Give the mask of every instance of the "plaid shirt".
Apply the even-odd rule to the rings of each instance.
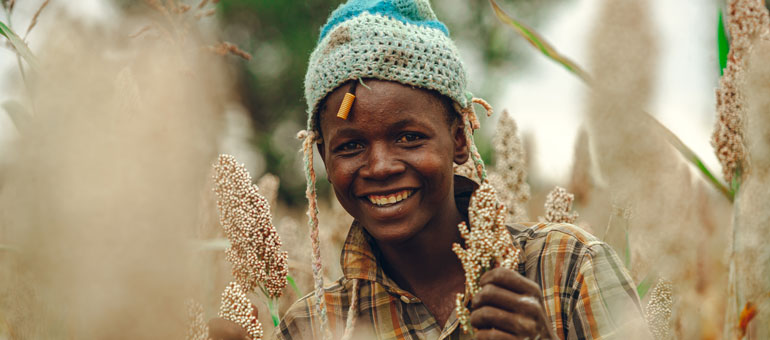
[[[611,247],[580,228],[570,224],[541,223],[527,226],[519,224],[509,227],[516,244],[523,251],[518,271],[541,287],[545,309],[556,335],[563,339],[615,339],[632,335],[634,339],[651,338],[644,319],[636,290],[626,270]],[[387,276],[379,262],[380,256],[373,240],[358,223],[354,221],[342,250],[341,261],[344,276],[325,289],[325,294],[329,323],[335,339],[339,339],[344,331],[354,279],[361,280],[358,295],[358,319],[355,325],[353,339],[470,339],[469,334],[464,334],[454,312],[442,328],[419,298],[401,288]],[[291,306],[276,329],[275,339],[321,339],[319,321],[316,316],[315,299],[311,293]],[[458,208],[467,210],[469,191],[456,196]]]

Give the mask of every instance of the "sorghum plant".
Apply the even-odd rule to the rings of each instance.
[[[503,111],[502,115],[496,127],[496,132],[493,142],[495,154],[495,165],[494,170],[490,175],[490,184],[501,190],[499,194],[500,200],[506,205],[509,222],[520,222],[529,220],[526,207],[530,197],[530,188],[527,182],[526,161],[526,157],[523,145],[518,135],[518,129],[516,123],[510,116],[507,111]]]
[[[722,166],[724,176],[736,192],[733,210],[732,251],[729,264],[728,293],[724,338],[764,339],[770,337],[770,278],[770,253],[767,249],[767,224],[770,219],[767,207],[770,162],[768,136],[770,103],[767,99],[767,92],[770,87],[770,69],[765,65],[770,51],[770,16],[764,2],[759,0],[728,0],[727,5],[727,26],[731,39],[727,63],[717,91],[717,123],[711,140]],[[744,313],[753,309],[759,313]]]
[[[723,176],[728,183],[732,183],[736,175],[735,181],[739,181],[740,173],[747,165],[744,141],[744,125],[746,105],[745,96],[739,88],[742,81],[744,81],[747,55],[750,51],[755,40],[762,38],[767,39],[770,28],[770,18],[763,2],[755,0],[728,1],[727,14],[727,24],[731,39],[728,61],[716,92],[717,102],[717,120],[712,137],[711,143],[722,166]]]
[[[209,329],[206,323],[205,319],[203,306],[196,300],[191,299],[186,302],[188,321],[189,326],[186,338],[188,340],[208,340]]]
[[[645,309],[645,313],[649,327],[656,340],[663,340],[672,339],[673,335],[672,330],[672,320],[673,290],[671,282],[664,279],[660,279],[654,288],[651,294],[650,299]]]
[[[239,284],[235,282],[231,282],[225,289],[222,295],[222,301],[220,306],[219,317],[232,321],[245,329],[252,340],[260,340],[263,336],[263,331],[262,326],[258,319],[253,307]]]
[[[282,244],[279,236],[272,222],[272,217],[267,199],[258,193],[258,187],[254,185],[248,172],[242,164],[237,163],[232,155],[220,155],[218,162],[215,166],[215,192],[218,198],[217,205],[220,217],[220,222],[231,245],[225,252],[227,260],[232,263],[234,280],[239,284],[244,293],[255,292],[258,288],[268,300],[273,320],[277,325],[277,298],[281,296],[283,288],[287,285],[288,259],[287,252],[281,250]]]
[[[575,223],[578,216],[577,212],[573,212],[571,211],[574,198],[573,194],[569,193],[563,188],[556,186],[548,195],[544,206],[545,208],[545,215],[544,220],[548,222],[559,223]]]
[[[465,292],[456,295],[456,311],[464,332],[473,332],[470,322],[470,312],[467,307],[472,296],[480,291],[479,282],[481,275],[485,272],[497,267],[501,267],[514,270],[518,267],[520,250],[514,246],[513,239],[505,224],[506,216],[506,208],[498,199],[495,189],[487,182],[485,182],[472,194],[468,210],[469,214],[470,230],[464,221],[458,225],[461,235],[465,242],[464,248],[459,244],[455,243],[452,248],[460,260],[465,273]]]

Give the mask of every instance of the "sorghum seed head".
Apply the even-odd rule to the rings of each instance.
[[[253,292],[258,287],[263,288],[271,298],[279,297],[287,283],[286,277],[288,273],[288,259],[287,252],[281,250],[282,244],[273,224],[268,200],[258,193],[258,187],[252,184],[250,175],[242,164],[238,164],[233,156],[221,154],[215,168],[216,172],[214,190],[218,198],[217,205],[220,217],[220,222],[232,246],[226,250],[226,259],[233,264],[233,276],[246,292]]]
[[[473,194],[468,208],[470,228],[463,222],[458,225],[461,235],[465,241],[465,249],[458,243],[453,244],[453,250],[460,260],[465,273],[465,292],[456,295],[456,313],[465,332],[471,332],[470,313],[464,301],[470,298],[480,290],[479,281],[482,274],[486,271],[496,267],[502,267],[514,270],[518,267],[520,250],[515,247],[512,237],[505,224],[506,214],[506,208],[498,199],[495,190],[488,182],[484,182]]]
[[[503,111],[502,116],[498,122],[495,136],[493,140],[493,145],[495,152],[495,166],[494,171],[490,176],[490,183],[495,187],[500,189],[499,198],[507,208],[509,221],[514,222],[525,221],[529,220],[526,209],[526,205],[530,197],[530,188],[526,180],[527,176],[526,167],[526,157],[523,145],[518,135],[518,127],[507,111]]]
[[[558,223],[574,223],[579,215],[575,212],[571,212],[574,195],[569,193],[563,188],[556,186],[548,195],[545,204],[545,219],[547,222]]]
[[[251,340],[260,340],[263,336],[263,331],[262,326],[258,319],[253,307],[246,294],[239,284],[235,282],[231,282],[225,289],[222,295],[222,299],[220,307],[219,316],[220,317],[233,322],[244,328],[247,332]]]
[[[208,325],[206,324],[203,306],[198,302],[192,299],[186,301],[188,321],[189,326],[186,338],[188,340],[208,340],[209,330]]]
[[[661,278],[658,282],[651,293],[650,300],[645,309],[645,312],[648,324],[653,334],[655,339],[672,339],[673,337],[671,326],[673,322],[671,318],[673,301],[672,286],[671,282]]]

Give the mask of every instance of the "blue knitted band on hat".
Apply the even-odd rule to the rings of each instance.
[[[388,1],[366,0],[364,1],[351,2],[339,7],[332,14],[328,20],[327,24],[323,26],[319,39],[319,42],[337,25],[358,15],[365,11],[370,13],[374,13],[393,18],[405,23],[421,26],[430,27],[440,30],[447,36],[449,36],[449,32],[446,26],[435,18],[432,12],[427,13],[421,12],[415,1]]]
[[[349,80],[368,78],[391,81],[435,91],[450,98],[461,108],[468,108],[472,105],[467,91],[466,72],[454,42],[450,39],[446,26],[437,19],[427,0],[350,0],[335,10],[322,28],[318,44],[311,55],[305,79],[305,95],[308,108],[308,130],[313,132],[319,103],[330,93]]]

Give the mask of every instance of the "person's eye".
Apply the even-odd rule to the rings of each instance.
[[[335,151],[340,152],[349,152],[364,148],[363,147],[362,144],[358,142],[354,142],[350,141],[352,142],[347,142],[340,145],[335,149]]]
[[[397,141],[397,142],[401,143],[405,143],[417,141],[423,138],[421,135],[414,133],[406,133],[402,135],[401,135]]]

